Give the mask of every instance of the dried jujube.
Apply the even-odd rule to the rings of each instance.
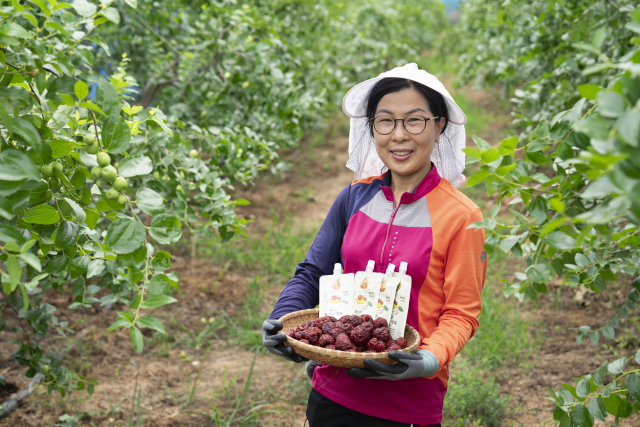
[[[353,343],[359,346],[366,346],[366,345],[370,338],[370,331],[366,329],[365,325],[360,325],[353,329],[350,334],[350,338]]]
[[[320,347],[325,347],[328,345],[332,345],[335,343],[335,339],[331,335],[325,334],[323,334],[319,339],[317,345]]]
[[[379,327],[381,328],[374,329],[372,333],[372,337],[377,339],[386,343],[387,341],[391,340],[391,336],[390,331],[388,328],[384,327]]]

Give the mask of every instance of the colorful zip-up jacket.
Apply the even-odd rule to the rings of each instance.
[[[371,379],[356,379],[347,375],[345,369],[324,365],[316,369],[313,378],[314,389],[334,402],[361,413],[399,422],[422,425],[441,423],[443,403],[448,380],[448,365],[477,330],[481,304],[480,298],[486,272],[486,254],[484,250],[484,230],[468,229],[470,223],[482,221],[481,209],[439,175],[433,164],[431,169],[413,193],[403,193],[399,207],[395,206],[389,173],[352,183],[341,192],[331,208],[303,263],[298,264],[295,274],[282,292],[270,318],[277,319],[290,312],[315,307],[319,301],[319,276],[332,274],[334,263],[342,262],[345,274],[364,270],[368,260],[376,260],[375,272],[385,272],[389,263],[408,262],[408,273],[413,280],[407,323],[419,331],[422,341],[420,348],[431,351],[439,360],[440,370],[432,377],[394,381]]]

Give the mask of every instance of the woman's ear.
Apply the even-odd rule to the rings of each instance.
[[[436,140],[435,142],[437,143],[440,138],[442,130],[446,121],[447,120],[443,117],[442,117],[438,119],[437,127]]]

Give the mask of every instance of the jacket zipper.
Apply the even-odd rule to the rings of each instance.
[[[395,208],[394,207],[388,226],[386,236],[381,253],[380,260],[381,265],[383,265],[383,258],[386,245],[388,240],[390,228],[395,217],[396,212],[399,208],[399,206]]]

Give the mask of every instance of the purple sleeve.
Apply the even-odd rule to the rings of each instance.
[[[320,276],[333,274],[334,263],[341,263],[341,247],[347,224],[347,216],[350,186],[343,189],[335,201],[306,256],[305,260],[297,265],[294,277],[290,280],[281,293],[269,319],[278,319],[286,314],[300,310],[314,308],[319,302],[319,280]]]

